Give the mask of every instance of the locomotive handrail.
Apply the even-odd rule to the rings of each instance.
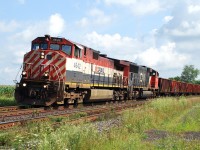
[[[30,66],[29,69],[27,70],[26,68],[28,68],[26,65],[28,65],[32,66],[34,64],[32,63],[23,63],[23,69],[25,68],[26,72],[27,71],[30,70],[31,71],[30,76],[32,75],[32,68]],[[24,68],[24,64],[25,66]]]
[[[24,69],[24,65],[29,64],[27,65],[32,65],[34,63],[23,63],[20,67],[20,68],[15,78],[14,83],[17,83],[17,77],[19,76],[19,72],[23,69],[22,68]],[[25,66],[25,68],[26,68],[26,67]]]
[[[15,80],[13,80],[16,85],[17,82],[17,78],[19,74],[20,70],[21,72],[22,66],[23,65],[21,65],[19,70],[15,78]]]
[[[127,86],[128,84],[128,77],[125,77],[124,75],[123,80],[123,86]]]

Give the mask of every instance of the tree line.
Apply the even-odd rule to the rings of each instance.
[[[200,74],[200,70],[194,67],[194,65],[185,65],[181,74],[181,76],[171,77],[168,79],[179,81],[185,82],[189,83],[200,84],[200,80],[199,79],[197,80],[198,75]]]

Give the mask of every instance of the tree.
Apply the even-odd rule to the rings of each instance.
[[[182,73],[180,79],[182,80],[180,81],[191,83],[195,83],[196,81],[195,80],[199,74],[200,72],[197,68],[196,70],[193,65],[185,65]]]
[[[168,79],[172,80],[181,81],[181,78],[178,76],[174,77],[171,77]]]
[[[195,83],[196,84],[200,84],[200,80],[196,80]]]

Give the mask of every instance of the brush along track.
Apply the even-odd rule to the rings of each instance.
[[[90,121],[94,121],[98,120],[98,118],[107,113],[109,113],[113,112],[118,115],[122,113],[124,111],[128,109],[130,109],[137,108],[137,107],[142,105],[148,101],[129,101],[129,102],[121,104],[115,104],[109,105],[107,110],[103,111],[95,112],[91,112],[85,116],[79,118],[73,119],[69,120],[71,121],[66,121],[66,123],[70,123],[68,122],[75,124],[79,124],[81,122],[86,121],[86,122]]]
[[[97,119],[99,115],[113,111],[118,112],[119,112],[125,109],[132,108],[136,107],[145,103],[145,101],[128,101],[125,103],[117,103],[100,106],[90,106],[79,108],[72,108],[74,109],[66,108],[62,107],[56,110],[46,110],[42,108],[34,109],[21,110],[14,112],[7,113],[3,114],[4,113],[0,112],[0,129],[4,129],[18,125],[24,124],[28,122],[33,122],[46,121],[50,120],[50,116],[59,117],[66,117],[70,118],[71,117],[73,118],[73,115],[79,114],[81,113],[86,114],[82,117],[80,117],[67,121],[68,122],[77,123],[83,120],[88,121],[96,120]]]

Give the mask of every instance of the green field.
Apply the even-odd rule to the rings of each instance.
[[[16,87],[12,86],[0,86],[0,107],[5,106],[17,105],[16,104],[16,103],[14,99],[14,88]]]
[[[1,132],[0,135],[0,145],[4,148],[24,149],[59,150],[100,150],[128,150],[141,149],[145,150],[154,149],[158,150],[163,149],[176,150],[189,149],[187,150],[196,149],[200,149],[200,97],[195,98],[191,97],[187,98],[182,97],[180,98],[161,98],[153,101],[141,107],[134,109],[125,111],[122,115],[118,116],[112,114],[116,114],[114,109],[111,113],[100,118],[98,122],[90,123],[84,123],[77,125],[62,123],[65,119],[64,118],[58,119],[54,119],[50,122],[34,124],[29,124],[25,125]],[[55,122],[60,122],[60,124],[55,125]]]

